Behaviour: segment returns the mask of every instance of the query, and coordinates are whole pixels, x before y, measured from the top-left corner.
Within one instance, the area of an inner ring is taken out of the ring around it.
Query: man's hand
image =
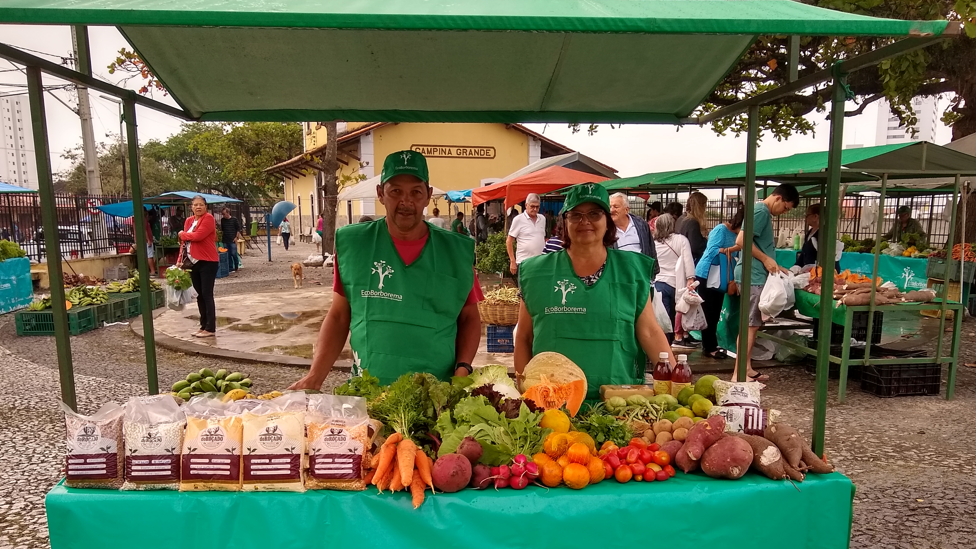
[[[307,375],[302,378],[291,385],[286,389],[291,390],[301,390],[306,389],[321,390],[323,380],[317,380],[308,375]]]
[[[518,268],[517,263],[513,262],[510,262],[510,271],[512,275],[516,275],[517,274],[517,270]]]
[[[767,257],[767,258],[762,262],[767,271],[771,274],[773,274],[787,271],[779,265],[773,257]]]

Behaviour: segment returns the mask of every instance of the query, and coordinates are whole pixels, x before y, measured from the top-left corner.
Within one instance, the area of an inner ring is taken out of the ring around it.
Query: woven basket
[[[478,303],[478,307],[482,323],[503,326],[513,326],[517,324],[519,311],[519,305],[515,304],[489,304],[483,301]]]

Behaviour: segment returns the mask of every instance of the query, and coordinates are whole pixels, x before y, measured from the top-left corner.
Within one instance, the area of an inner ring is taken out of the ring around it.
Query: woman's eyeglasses
[[[601,209],[594,209],[585,213],[572,211],[565,214],[565,216],[567,221],[575,224],[581,222],[584,216],[592,223],[596,223],[605,216],[605,212]]]

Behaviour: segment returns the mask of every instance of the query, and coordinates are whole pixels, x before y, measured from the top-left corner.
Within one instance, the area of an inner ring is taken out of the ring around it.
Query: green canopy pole
[[[837,203],[840,183],[843,146],[843,127],[847,95],[846,74],[841,74],[835,70],[831,108],[830,129],[831,133],[828,155],[828,176],[822,208],[826,209],[826,224],[822,225],[820,235],[821,264],[824,273],[832,273],[835,255],[839,208]],[[831,345],[834,279],[832,275],[821,277],[821,294],[819,316],[819,331],[821,335],[817,343],[816,383],[812,445],[813,451],[820,456],[824,454],[825,430]],[[851,342],[845,341],[842,345],[849,346]]]
[[[152,274],[149,270],[145,229],[145,212],[141,184],[141,178],[134,92],[130,92],[128,96],[123,99],[124,119],[126,127],[134,217],[133,218],[133,232],[135,236],[137,264],[139,274],[140,292],[148,385],[148,391],[150,395],[159,394],[153,320],[152,316],[154,301],[150,284]]]
[[[743,247],[741,251],[741,273],[739,335],[736,349],[738,366],[737,377],[738,382],[745,382],[747,378],[748,345],[750,309],[749,304],[751,289],[751,272],[753,260],[752,248],[754,231],[754,219],[756,195],[756,167],[758,140],[759,112],[759,106],[750,106],[748,112],[748,124],[744,203],[744,218],[742,227],[743,239]]]
[[[73,409],[77,409],[67,312],[62,270],[57,215],[54,194],[43,93],[42,74],[40,68],[28,65],[27,70],[28,91],[35,150],[35,159],[38,177],[38,189],[41,201],[41,210],[44,233],[44,238],[52,303],[52,308],[62,401]]]
[[[940,365],[941,363],[944,336],[945,332],[946,310],[950,280],[950,272],[952,265],[952,252],[955,234],[955,223],[958,210],[961,182],[961,175],[956,173],[952,197],[952,213],[947,244],[947,251],[941,299],[939,329],[937,341],[936,358]],[[964,278],[960,275],[960,302],[962,302],[964,294]],[[961,271],[964,267],[965,254],[961,253],[960,263]],[[960,314],[963,312],[959,311],[953,314]]]
[[[872,336],[874,327],[873,322],[875,312],[876,300],[877,281],[879,267],[881,239],[883,228],[884,210],[887,193],[888,173],[883,173],[882,177],[881,190],[879,206],[879,221],[877,225],[873,261],[872,277],[871,278],[873,282],[871,290],[868,314],[866,344],[864,357],[865,361],[865,365],[870,364],[870,353],[872,342]],[[845,394],[844,389],[840,389],[838,394],[842,400]],[[844,376],[840,379],[841,384],[846,384],[846,380]]]

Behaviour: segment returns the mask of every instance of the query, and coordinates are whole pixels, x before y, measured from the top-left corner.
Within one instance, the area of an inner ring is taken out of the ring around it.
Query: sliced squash
[[[585,398],[586,392],[586,380],[578,380],[563,384],[554,384],[550,382],[543,376],[543,381],[531,387],[523,394],[523,398],[531,400],[539,407],[547,410],[560,409],[565,405],[570,415],[575,417]]]

